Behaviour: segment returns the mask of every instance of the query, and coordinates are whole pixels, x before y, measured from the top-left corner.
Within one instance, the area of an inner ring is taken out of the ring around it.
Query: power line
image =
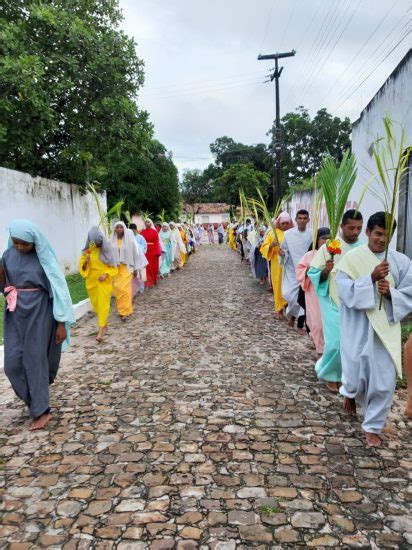
[[[356,6],[347,21],[338,37],[334,43],[322,65],[318,68],[313,77],[312,82],[306,90],[307,93],[312,89],[314,80],[326,64],[330,58],[340,40],[355,16],[361,4],[362,0],[359,0]]]
[[[279,48],[281,51],[282,49],[285,37],[289,28],[291,21],[294,15],[297,3],[297,0],[294,0],[294,3],[292,9],[282,36]]]
[[[402,38],[398,41],[378,64],[374,68],[361,82],[346,98],[335,110],[338,111],[356,92],[370,77],[384,62],[402,43],[409,35],[411,31],[407,31]]]
[[[368,56],[366,60],[358,69],[356,73],[352,75],[351,81],[343,88],[335,100],[335,104],[341,100],[350,90],[352,86],[352,83],[357,81],[363,78],[365,74],[369,71],[371,67],[375,65],[376,58],[378,54],[379,50],[381,50],[381,53],[386,51],[387,47],[392,48],[394,42],[391,42],[388,46],[388,43],[385,47],[385,43],[395,30],[395,35],[393,38],[397,37],[403,33],[404,29],[408,28],[410,21],[409,19],[401,29],[399,29],[399,22],[396,23],[385,37],[375,48]],[[371,58],[372,62],[370,63]],[[403,19],[403,15],[401,19]]]
[[[355,54],[351,60],[346,67],[334,81],[333,85],[329,88],[323,97],[322,101],[329,96],[330,92],[335,88],[337,83],[341,80],[342,76],[346,73],[356,60],[360,54],[376,33],[388,16],[395,6],[401,0],[395,0],[391,7],[389,9],[384,15],[372,32],[368,37],[359,50]]]
[[[267,36],[268,31],[271,20],[274,7],[277,4],[278,0],[273,0],[271,6],[268,18],[267,19],[264,35],[262,42],[260,46],[260,52],[262,52]]]
[[[293,97],[296,97],[298,89],[302,89],[302,82],[304,83],[306,76],[310,74],[310,71],[313,64],[312,60],[316,54],[318,50],[318,46],[322,43],[325,32],[326,27],[325,26],[339,0],[335,0],[330,6],[323,19],[321,25],[309,50],[303,62],[301,72],[301,77],[297,79],[297,83],[295,87],[292,91]]]
[[[174,83],[165,84],[160,86],[149,86],[144,88],[143,91],[149,93],[164,93],[163,90],[168,91],[174,90],[178,91],[181,89],[189,89],[195,87],[203,87],[207,85],[218,85],[227,81],[231,82],[235,79],[241,78],[241,79],[255,76],[259,76],[263,77],[266,73],[263,71],[255,71],[250,73],[248,77],[243,73],[224,77],[216,79],[205,79],[186,82]]]

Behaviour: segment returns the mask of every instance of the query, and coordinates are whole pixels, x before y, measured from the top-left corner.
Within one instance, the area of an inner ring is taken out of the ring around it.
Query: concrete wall
[[[346,209],[357,208],[366,183],[370,181],[371,175],[376,173],[375,163],[372,157],[371,145],[379,137],[384,135],[383,117],[388,114],[394,122],[398,123],[393,126],[399,138],[402,126],[405,130],[406,138],[406,146],[412,145],[412,102],[411,98],[412,82],[412,51],[411,49],[361,114],[358,120],[352,126],[352,150],[355,155],[357,164],[357,179],[349,197]],[[412,231],[412,219],[405,220],[406,213],[410,212],[409,219],[412,214],[412,175],[405,179],[400,198],[400,205],[398,217],[398,232],[391,241],[391,247],[396,248],[410,254],[411,244],[407,245],[407,237]],[[312,214],[313,191],[302,191],[294,194],[287,204],[287,209],[294,219],[298,209],[306,209]],[[372,192],[367,192],[359,208],[366,221],[373,212],[384,210],[382,205]],[[328,226],[328,220],[324,206],[319,224]],[[409,193],[405,192],[409,187]]]
[[[38,224],[49,240],[54,248],[62,268],[67,274],[76,272],[78,259],[85,242],[88,230],[93,225],[98,223],[99,217],[93,196],[89,194],[82,195],[78,186],[38,177],[12,170],[0,168],[0,255],[7,246],[8,235],[7,228],[11,220],[15,218],[27,218]],[[103,195],[100,200],[105,207],[106,199]]]
[[[359,198],[366,182],[370,181],[371,173],[377,173],[372,155],[372,143],[380,136],[384,136],[383,118],[387,115],[395,122],[394,129],[399,139],[402,126],[405,130],[406,136],[406,146],[412,145],[412,104],[411,100],[412,80],[412,49],[408,53],[395,69],[381,88],[363,111],[358,120],[352,125],[352,149],[356,157],[358,170],[356,182],[352,192],[352,198]],[[369,192],[360,208],[366,219],[373,213],[383,209],[378,199]],[[405,208],[401,208],[398,217],[400,232],[405,231],[405,223],[404,216]],[[404,234],[394,235],[391,245],[395,247],[397,243],[402,251]],[[406,185],[410,185],[410,179],[408,184],[405,180],[405,186],[402,194],[405,195]]]
[[[227,223],[230,221],[230,215],[229,213],[215,214],[211,213],[209,214],[195,214],[195,217],[194,222],[196,223],[203,224],[210,223],[214,224]]]

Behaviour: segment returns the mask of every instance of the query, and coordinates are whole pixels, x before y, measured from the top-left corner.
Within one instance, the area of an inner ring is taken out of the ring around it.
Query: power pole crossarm
[[[278,60],[284,58],[292,57],[296,54],[296,50],[292,50],[291,52],[287,52],[264,55],[259,55],[257,60],[275,60],[275,67],[270,77],[270,81],[275,80],[276,104],[276,115],[274,135],[275,149],[274,162],[273,198],[274,206],[277,202],[282,197],[281,180],[281,157],[283,141],[281,133],[280,116],[280,103],[279,80],[284,67],[278,67]]]

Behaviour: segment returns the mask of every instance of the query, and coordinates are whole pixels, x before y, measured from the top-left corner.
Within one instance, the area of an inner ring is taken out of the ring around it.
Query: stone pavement
[[[113,314],[108,340],[100,346],[93,339],[95,321],[89,317],[77,328],[51,395],[55,419],[48,430],[33,435],[26,430],[27,414],[9,389],[2,372],[0,376],[2,510],[0,548],[17,549],[39,548],[140,550],[170,548],[227,550],[253,548],[410,548],[412,543],[410,505],[412,494],[408,479],[412,467],[410,431],[402,419],[400,401],[393,406],[391,428],[381,450],[364,448],[358,422],[351,422],[341,411],[339,399],[317,384],[313,369],[315,357],[308,338],[299,336],[273,319],[271,295],[252,280],[247,267],[227,247],[203,246],[185,270],[142,297],[133,320],[123,326]]]

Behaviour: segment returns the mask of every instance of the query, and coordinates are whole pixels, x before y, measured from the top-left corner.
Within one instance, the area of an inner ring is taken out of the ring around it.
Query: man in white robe
[[[402,376],[401,330],[400,321],[412,311],[412,268],[410,259],[403,254],[390,250],[388,256],[388,262],[384,260],[386,243],[388,236],[385,227],[385,212],[378,212],[369,219],[367,227],[368,244],[359,247],[347,253],[338,265],[336,280],[341,306],[341,336],[342,382],[340,392],[344,397],[344,408],[347,413],[356,416],[356,401],[362,406],[364,417],[362,427],[365,434],[367,445],[376,447],[381,445],[379,434],[385,425],[396,386],[396,375]],[[383,295],[382,307],[380,310],[380,299]]]
[[[284,233],[284,238],[279,251],[280,260],[283,267],[282,286],[282,293],[284,298],[288,303],[286,311],[286,316],[289,321],[289,326],[294,327],[295,319],[304,316],[304,311],[298,302],[300,284],[297,280],[296,273],[296,267],[303,256],[307,251],[313,239],[311,230],[306,228],[310,220],[309,213],[305,210],[299,210],[296,215],[296,226],[288,230]],[[298,330],[304,334],[303,326],[298,326]]]

